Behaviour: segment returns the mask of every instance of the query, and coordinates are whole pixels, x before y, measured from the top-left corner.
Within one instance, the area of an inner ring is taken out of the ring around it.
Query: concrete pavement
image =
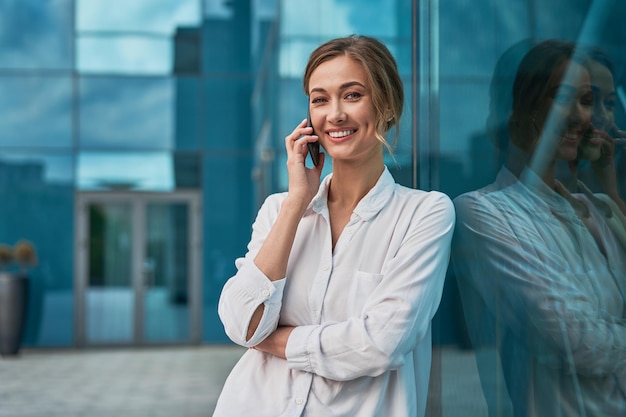
[[[0,417],[210,417],[223,384],[231,368],[245,350],[234,345],[212,346],[85,350],[24,350],[15,358],[0,358]],[[479,417],[487,415],[486,407],[479,384],[472,352],[447,347],[435,350],[433,362],[440,371],[440,378],[434,377],[432,385],[436,387],[429,396],[429,417]]]

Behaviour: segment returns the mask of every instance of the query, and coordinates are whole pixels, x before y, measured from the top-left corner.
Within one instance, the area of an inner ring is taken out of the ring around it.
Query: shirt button
[[[268,297],[270,294],[269,290],[263,290],[262,292],[262,296],[264,297]]]
[[[323,268],[324,271],[328,271],[330,269],[329,265],[325,265]]]
[[[302,398],[298,397],[297,399],[296,397],[295,403],[298,405],[302,405],[304,401]]]

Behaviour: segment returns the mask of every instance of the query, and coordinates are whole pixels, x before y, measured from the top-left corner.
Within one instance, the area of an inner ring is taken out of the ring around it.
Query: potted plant
[[[28,294],[28,268],[37,264],[37,258],[34,246],[26,240],[21,240],[12,247],[5,244],[0,244],[0,356],[17,355],[24,329]]]

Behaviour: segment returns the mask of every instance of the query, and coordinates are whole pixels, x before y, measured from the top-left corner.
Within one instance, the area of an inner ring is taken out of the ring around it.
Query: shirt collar
[[[367,221],[376,215],[387,203],[391,197],[394,191],[396,183],[393,177],[386,166],[384,170],[374,186],[361,200],[355,208],[353,213],[365,221]],[[328,190],[332,176],[332,173],[325,177],[320,185],[318,192],[309,205],[309,209],[319,213],[327,212],[327,204]]]

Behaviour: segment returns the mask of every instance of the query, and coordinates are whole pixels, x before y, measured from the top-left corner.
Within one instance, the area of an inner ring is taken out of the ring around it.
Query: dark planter
[[[24,331],[29,282],[27,278],[24,274],[1,272],[0,275],[0,356],[18,355],[22,337]]]

